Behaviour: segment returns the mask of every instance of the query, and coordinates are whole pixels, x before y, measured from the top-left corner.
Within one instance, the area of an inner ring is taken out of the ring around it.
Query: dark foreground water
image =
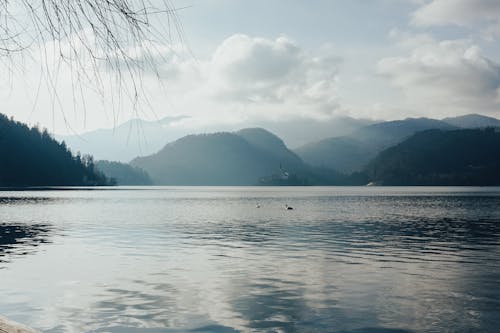
[[[204,187],[98,190],[0,191],[0,314],[47,332],[123,332],[127,333],[196,332],[500,332],[500,188],[205,188]],[[285,203],[296,208],[286,212]]]

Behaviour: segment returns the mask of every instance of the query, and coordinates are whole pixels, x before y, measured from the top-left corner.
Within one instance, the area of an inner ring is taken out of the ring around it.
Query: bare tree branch
[[[157,47],[178,43],[184,45],[183,30],[178,18],[176,9],[169,0],[0,0],[0,59],[8,69],[12,64],[4,61],[18,54],[28,54],[32,57],[38,54],[47,87],[52,88],[54,105],[60,104],[57,88],[58,77],[62,62],[70,68],[73,81],[73,100],[80,99],[85,103],[83,90],[90,87],[105,99],[104,92],[110,90],[110,84],[117,94],[110,98],[117,98],[120,105],[122,96],[127,96],[137,106],[139,97],[144,96],[142,81],[144,73],[159,75],[157,65],[164,60]],[[104,70],[114,73],[115,78],[113,82],[105,81],[101,74]]]

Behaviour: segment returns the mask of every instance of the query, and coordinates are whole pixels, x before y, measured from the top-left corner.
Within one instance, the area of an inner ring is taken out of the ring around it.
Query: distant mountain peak
[[[443,119],[443,121],[452,125],[462,128],[473,128],[496,127],[500,127],[500,120],[496,118],[475,113],[470,114],[454,117],[448,117]]]
[[[239,130],[235,132],[236,134],[253,133],[268,135],[274,136],[275,137],[279,139],[277,136],[270,131],[261,127],[247,127],[249,128],[244,128]]]
[[[270,145],[281,148],[286,148],[286,146],[282,139],[273,133],[265,129],[258,127],[252,128],[245,128],[233,133],[241,137],[242,137],[251,143],[255,145],[265,149],[269,149]]]
[[[261,177],[267,177],[279,171],[281,165],[288,170],[294,171],[303,169],[305,167],[301,159],[295,154],[286,148],[282,140],[273,134],[261,128],[250,128],[235,132],[219,132],[204,134],[188,135],[166,145],[156,154],[134,159],[131,164],[142,168],[150,174],[156,184],[171,185],[252,185],[257,183]]]

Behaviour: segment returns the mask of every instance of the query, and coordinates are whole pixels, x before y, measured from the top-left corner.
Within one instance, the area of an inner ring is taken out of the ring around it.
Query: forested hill
[[[148,174],[143,170],[139,168],[132,167],[131,165],[119,162],[113,161],[102,160],[96,162],[95,165],[96,169],[98,170],[108,177],[111,181],[117,185],[152,185],[152,181]]]
[[[260,178],[280,173],[280,165],[291,174],[301,173],[307,168],[299,157],[289,150],[278,137],[262,129],[254,128],[234,133],[222,132],[210,134],[187,136],[168,144],[160,151],[153,155],[137,158],[130,162],[132,166],[141,168],[149,174],[155,184],[162,185],[252,185],[257,184]]]
[[[399,144],[382,152],[378,156],[369,166],[367,170],[371,180],[376,183],[382,185],[500,185],[500,133],[492,128],[487,129],[463,130],[444,131],[440,130],[431,130],[420,132]]]
[[[0,187],[23,186],[46,186],[73,185],[77,186],[88,185],[107,185],[107,179],[103,174],[95,170],[92,157],[87,155],[82,157],[79,155],[73,156],[64,143],[59,143],[50,136],[46,130],[42,131],[35,127],[31,128],[19,122],[9,119],[0,113]]]

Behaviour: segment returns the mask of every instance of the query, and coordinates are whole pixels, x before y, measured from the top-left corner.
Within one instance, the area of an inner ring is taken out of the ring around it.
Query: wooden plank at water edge
[[[18,323],[11,321],[6,318],[0,316],[0,333],[40,333],[28,327]]]

